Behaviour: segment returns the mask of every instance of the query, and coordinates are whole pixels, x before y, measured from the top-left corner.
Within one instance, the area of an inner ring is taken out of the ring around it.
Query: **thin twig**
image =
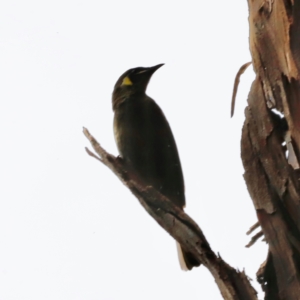
[[[233,91],[232,95],[231,108],[231,117],[233,117],[234,113],[235,105],[235,101],[238,88],[240,80],[241,75],[244,73],[247,68],[252,62],[248,62],[241,66],[237,74],[236,75],[234,83]]]
[[[255,224],[250,227],[246,234],[249,235],[256,229],[260,226],[259,222],[256,222]]]
[[[250,248],[259,238],[263,236],[263,233],[264,232],[260,231],[252,237],[250,241],[245,247]]]
[[[91,152],[86,146],[85,149],[89,156],[90,156],[100,161],[101,163],[102,161],[102,160],[92,152]]]

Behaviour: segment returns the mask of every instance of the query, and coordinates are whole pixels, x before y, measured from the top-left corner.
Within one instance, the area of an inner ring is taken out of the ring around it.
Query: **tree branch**
[[[155,219],[157,223],[167,231],[173,238],[179,242],[184,249],[192,253],[212,274],[219,288],[221,293],[226,300],[257,300],[256,292],[250,284],[248,277],[243,273],[236,270],[223,261],[221,257],[216,255],[212,250],[202,231],[199,227],[183,210],[179,208],[168,199],[156,190],[150,186],[144,186],[132,172],[127,169],[122,159],[113,156],[105,151],[88,131],[85,127],[83,131],[85,135],[91,143],[95,151],[100,156],[97,156],[87,149],[88,154],[98,159],[112,171],[131,191],[150,215]]]

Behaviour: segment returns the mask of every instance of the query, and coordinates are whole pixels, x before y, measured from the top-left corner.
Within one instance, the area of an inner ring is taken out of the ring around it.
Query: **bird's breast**
[[[131,99],[132,101],[126,101],[115,110],[114,121],[114,133],[119,153],[125,162],[129,163],[136,173],[147,185],[151,185],[162,192],[166,196],[172,198],[175,203],[182,207],[184,204],[184,190],[182,170],[174,138],[170,127],[162,111],[151,98],[145,98],[140,101],[136,99]]]

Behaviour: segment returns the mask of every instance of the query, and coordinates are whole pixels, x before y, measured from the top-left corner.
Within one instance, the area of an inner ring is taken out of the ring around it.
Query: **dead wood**
[[[139,181],[137,177],[128,170],[121,159],[113,156],[105,151],[88,131],[87,129],[84,129],[84,135],[88,138],[99,157],[86,148],[87,153],[101,162],[105,165],[122,181],[124,185],[128,187],[148,213],[155,219],[157,223],[167,231],[173,238],[179,242],[184,249],[190,252],[210,271],[216,282],[224,299],[229,300],[257,300],[257,293],[250,284],[249,280],[244,271],[241,272],[228,265],[220,256],[215,254],[211,248],[202,231],[199,227],[183,210],[179,208],[168,199],[156,190],[150,186],[143,186]]]
[[[245,171],[244,176],[248,190],[253,201],[261,227],[269,246],[269,252],[267,260],[263,267],[258,271],[258,277],[265,292],[265,299],[300,299],[300,194],[298,176],[298,171],[294,169],[299,167],[300,150],[300,83],[299,79],[300,57],[300,1],[271,0],[267,1],[248,0],[249,9],[250,45],[253,66],[256,74],[256,78],[252,85],[248,99],[248,105],[245,111],[246,120],[243,127],[241,145],[242,151],[241,155]],[[281,119],[270,110],[275,109],[284,115],[285,119]],[[288,152],[288,158],[282,145],[285,141]]]
[[[234,113],[235,105],[235,101],[239,84],[241,75],[242,75],[251,63],[252,62],[248,62],[241,66],[235,78],[233,90],[231,104],[231,117],[233,117]]]

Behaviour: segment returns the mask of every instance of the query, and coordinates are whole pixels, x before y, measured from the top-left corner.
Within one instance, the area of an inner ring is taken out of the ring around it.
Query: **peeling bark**
[[[269,245],[269,252],[266,264],[258,271],[258,278],[265,292],[265,299],[300,299],[300,206],[299,171],[294,169],[299,167],[300,149],[300,83],[299,79],[300,55],[300,0],[291,1],[275,0],[264,1],[248,0],[249,7],[250,39],[250,47],[256,78],[252,85],[248,99],[248,105],[245,111],[246,120],[243,127],[241,145],[243,162],[245,171],[244,176],[248,190],[253,201],[262,230]],[[280,118],[270,110],[274,108],[283,114],[289,129],[287,134],[283,132]],[[286,138],[288,160],[282,144]]]

